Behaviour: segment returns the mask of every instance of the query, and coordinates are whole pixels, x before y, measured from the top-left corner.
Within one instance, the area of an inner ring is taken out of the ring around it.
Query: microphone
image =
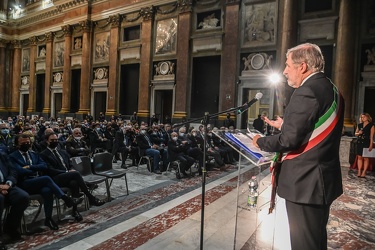
[[[237,111],[238,114],[240,114],[247,110],[249,107],[260,99],[262,98],[263,94],[260,92],[258,92],[253,99],[241,106]]]

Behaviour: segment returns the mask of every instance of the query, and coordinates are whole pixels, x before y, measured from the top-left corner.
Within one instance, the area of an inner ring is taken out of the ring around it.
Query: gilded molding
[[[46,42],[52,42],[53,41],[54,33],[53,32],[49,32],[45,34]]]
[[[123,21],[128,22],[134,22],[138,20],[139,20],[140,16],[141,18],[141,13],[139,12],[135,13],[134,13],[123,15],[122,16]],[[133,15],[134,15],[134,17],[130,17]]]
[[[12,39],[11,44],[13,47],[14,48],[19,48],[20,50],[21,46],[21,41],[17,40],[13,40]]]
[[[155,14],[155,11],[154,6],[149,7],[141,8],[140,13],[140,14],[143,18],[144,21],[148,21],[152,20]]]
[[[85,32],[90,32],[92,27],[92,21],[90,20],[86,20],[79,22],[79,23],[82,28],[82,31]]]
[[[32,36],[34,37],[30,37],[29,40],[31,45],[36,46],[37,44],[37,40],[36,36]]]
[[[169,9],[167,9],[163,10],[160,6],[155,8],[157,13],[160,14],[165,15],[175,12],[179,5],[178,3],[174,3],[172,7]]]
[[[122,16],[118,14],[116,15],[109,16],[108,21],[109,19],[109,23],[111,23],[111,27],[118,27],[120,25],[122,17],[120,17]]]
[[[180,13],[188,12],[192,12],[192,8],[193,2],[192,0],[179,0],[178,2],[178,6],[180,9]]]
[[[10,41],[8,41],[4,39],[0,39],[0,46],[1,48],[5,48],[9,42]]]
[[[70,25],[65,25],[61,27],[62,30],[64,34],[64,36],[71,36],[72,34],[72,29]]]

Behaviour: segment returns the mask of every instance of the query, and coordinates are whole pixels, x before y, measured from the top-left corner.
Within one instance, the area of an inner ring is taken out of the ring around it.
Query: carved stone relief
[[[272,69],[271,62],[271,61],[273,58],[273,56],[266,53],[252,53],[247,56],[248,57],[243,57],[242,60],[244,61],[244,65],[243,74],[245,70],[246,71],[257,70]]]

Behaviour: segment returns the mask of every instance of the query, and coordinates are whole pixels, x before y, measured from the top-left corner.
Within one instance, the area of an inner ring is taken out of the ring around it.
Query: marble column
[[[238,41],[239,37],[239,27],[240,1],[238,0],[226,0],[225,12],[224,29],[222,57],[221,58],[221,75],[220,88],[219,107],[219,111],[223,111],[234,107],[235,103],[235,91],[237,78],[238,59],[238,54],[237,54],[239,43]],[[226,114],[222,114],[218,119],[223,120],[226,118]]]
[[[190,80],[190,43],[192,11],[192,1],[184,1],[180,6],[180,13],[178,17],[177,48],[177,67],[176,72],[175,105],[175,110],[172,116],[173,118],[178,119],[186,118],[187,114],[187,100],[189,91],[188,91]]]
[[[36,72],[36,66],[35,61],[37,54],[37,40],[35,36],[29,38],[31,44],[30,49],[30,69],[29,88],[29,103],[28,107],[27,112],[33,112],[35,111],[36,103],[36,76],[35,78]]]
[[[118,85],[119,79],[119,59],[118,55],[119,37],[119,26],[121,22],[121,16],[119,15],[109,16],[109,22],[111,23],[110,36],[110,51],[109,64],[108,95],[106,115],[115,115],[118,105],[119,95],[116,93],[119,93],[119,83]]]
[[[276,65],[280,65],[280,69],[274,69],[281,74],[283,72],[286,59],[286,53],[288,49],[296,45],[297,37],[297,14],[299,10],[297,0],[281,0],[279,4],[280,4],[279,13],[279,19],[281,23],[277,26],[281,27],[281,29],[278,33],[277,38],[280,42],[279,43],[279,48],[276,55],[277,61]],[[283,115],[284,111],[284,107],[288,104],[292,93],[293,93],[293,89],[288,86],[284,76],[280,75],[282,79],[277,88],[284,91],[277,91],[278,98],[274,106],[274,115]]]
[[[62,95],[62,107],[60,113],[69,113],[70,111],[71,93],[71,62],[72,40],[72,30],[70,25],[61,26],[65,36],[64,47],[65,50],[64,55],[63,78],[63,82],[62,86],[63,90]]]
[[[45,94],[44,99],[44,103],[42,113],[48,117],[49,117],[50,111],[51,92],[50,91],[52,75],[52,69],[53,61],[52,63],[53,55],[53,32],[49,32],[45,34],[46,40],[46,53],[45,62],[46,66],[45,71],[45,81],[44,92]]]
[[[152,48],[153,48],[152,43],[154,8],[152,7],[141,8],[140,13],[143,18],[142,26],[141,43],[141,62],[140,73],[139,86],[138,116],[143,122],[148,119],[150,111],[149,112],[150,88],[150,82],[151,78],[152,66],[151,62],[153,53]]]
[[[92,44],[92,25],[91,21],[87,20],[85,21],[79,22],[83,30],[82,47],[82,63],[81,67],[80,90],[80,102],[78,114],[85,114],[90,113],[90,96],[91,96],[90,92],[91,72],[92,72],[91,67],[91,62],[92,50],[91,52]]]
[[[6,111],[5,101],[6,93],[6,86],[5,82],[6,70],[6,61],[5,54],[6,40],[0,39],[0,62],[3,62],[1,63],[0,64],[0,106],[0,112]]]
[[[337,41],[334,74],[334,82],[338,87],[345,100],[344,126],[352,128],[353,121],[354,117],[352,117],[352,95],[356,81],[354,69],[356,66],[355,58],[353,58],[353,51],[355,51],[355,40],[353,37],[355,30],[353,18],[356,14],[356,5],[355,1],[347,0],[342,0],[340,3],[339,19],[337,37]]]
[[[22,56],[22,51],[20,41],[16,40],[12,40],[11,43],[14,49],[13,54],[13,65],[11,81],[11,85],[10,102],[11,105],[9,109],[10,112],[19,112],[20,110],[20,91],[19,91],[21,82],[21,78]]]

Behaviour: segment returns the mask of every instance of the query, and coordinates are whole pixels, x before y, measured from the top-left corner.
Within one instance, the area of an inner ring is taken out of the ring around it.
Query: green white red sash
[[[333,88],[334,92],[334,100],[331,106],[324,115],[320,117],[316,124],[313,132],[308,142],[303,145],[299,149],[289,152],[282,160],[288,160],[293,159],[315,147],[317,145],[333,131],[340,118],[341,111],[343,108],[343,100],[336,86],[332,83]]]

